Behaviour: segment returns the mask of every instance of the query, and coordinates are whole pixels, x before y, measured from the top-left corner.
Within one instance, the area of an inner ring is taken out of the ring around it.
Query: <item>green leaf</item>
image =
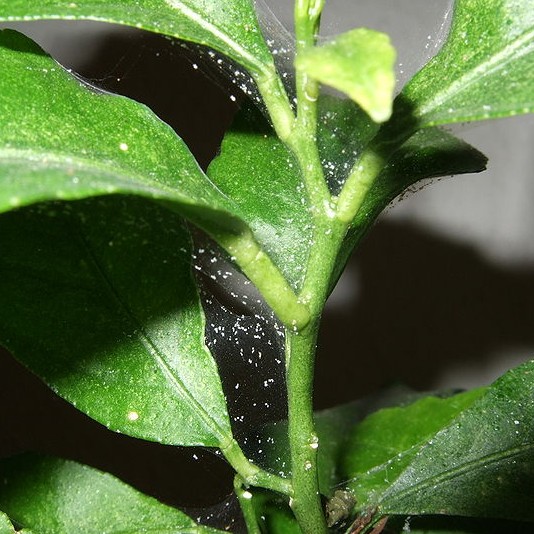
[[[39,205],[0,216],[0,342],[58,393],[90,416],[114,430],[138,437],[170,444],[224,446],[231,437],[230,425],[216,365],[204,344],[204,316],[190,269],[190,239],[181,219],[169,211],[143,199],[116,196],[77,202]]]
[[[16,32],[8,31],[3,34],[4,48],[0,48],[0,66],[6,58],[5,76],[0,77],[0,211],[51,199],[71,200],[115,193],[127,193],[156,199],[204,229],[230,253],[249,278],[261,288],[264,297],[282,322],[300,327],[309,321],[308,309],[298,301],[287,281],[261,248],[250,230],[238,216],[239,206],[219,190],[203,173],[185,145],[168,126],[164,124],[143,106],[121,97],[93,92],[61,69],[33,43]]]
[[[67,0],[41,0],[37,2],[29,2],[25,0],[6,0],[0,6],[0,20],[5,21],[51,19],[76,20],[94,20],[126,25],[186,40],[213,48],[254,72],[261,72],[266,68],[271,69],[272,57],[262,36],[251,0],[219,0],[215,1],[195,0],[106,0],[78,0],[74,2]]]
[[[308,49],[297,56],[296,67],[303,70],[311,77],[345,93],[368,113],[375,122],[384,122],[391,116],[395,81],[394,65],[396,54],[387,35],[370,29],[360,28],[339,35],[324,45]]]
[[[8,516],[1,512],[0,513],[0,534],[15,534],[15,530],[12,524],[9,520]]]
[[[384,410],[370,417],[356,428],[346,453],[347,475],[354,478],[350,485],[358,497],[360,507],[377,507],[379,515],[443,514],[534,521],[533,497],[534,491],[534,360],[506,374],[490,387],[439,401],[428,398],[401,410]]]
[[[258,111],[250,106],[241,111],[224,138],[219,156],[213,161],[208,169],[208,175],[221,191],[238,205],[240,215],[252,229],[258,241],[294,288],[299,288],[302,282],[308,257],[313,228],[304,186],[298,163],[292,154],[278,138]]]
[[[0,507],[22,526],[33,530],[39,534],[136,534],[145,532],[152,534],[189,534],[198,533],[213,534],[219,531],[198,525],[187,515],[139,492],[111,475],[75,462],[31,454],[0,460]]]
[[[280,534],[302,534],[302,531],[292,512],[286,504],[276,502],[272,502],[260,508],[258,515],[261,519],[261,523],[263,528],[262,532],[266,532]]]
[[[482,394],[484,390],[475,390],[448,398],[426,397],[406,407],[387,408],[374,413],[353,429],[347,443],[347,452],[344,456],[342,472],[347,476],[360,478],[355,482],[350,485],[357,493],[359,502],[362,506],[366,503],[373,502],[374,494],[383,492],[413,460],[422,446],[444,427],[448,425],[459,413],[469,406]]]
[[[245,226],[231,215],[232,205],[206,177],[182,140],[146,107],[126,98],[98,92],[86,86],[63,69],[30,40],[17,32],[6,30],[0,32],[0,212],[41,201],[53,199],[70,200],[115,193],[128,193],[166,201],[174,209],[197,221],[210,219],[227,228],[239,228]]]
[[[480,172],[486,169],[487,157],[465,142],[438,128],[429,128],[417,132],[397,151],[374,183],[351,226],[339,256],[337,269],[333,281],[337,280],[350,254],[389,203],[406,190],[418,182],[427,179],[441,176]]]
[[[493,0],[490,4],[485,0],[456,0],[453,22],[449,38],[440,53],[411,80],[401,94],[417,121],[418,127],[511,116],[534,111],[534,11],[531,0]]]

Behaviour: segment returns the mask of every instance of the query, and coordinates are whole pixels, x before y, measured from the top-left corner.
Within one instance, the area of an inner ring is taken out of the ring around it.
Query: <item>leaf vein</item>
[[[389,506],[393,503],[424,489],[453,479],[466,473],[474,467],[483,465],[487,466],[505,459],[511,459],[524,453],[530,450],[534,450],[534,444],[527,443],[517,447],[503,451],[498,451],[461,464],[456,467],[444,472],[418,482],[410,486],[394,495],[389,502]],[[395,489],[393,487],[382,495],[381,501],[387,499],[389,493]],[[397,483],[402,476],[402,475],[397,479]],[[404,473],[410,469],[409,467]]]
[[[260,71],[262,70],[255,57],[235,41],[230,38],[228,34],[222,31],[213,24],[209,22],[203,17],[180,1],[178,0],[166,0],[167,3],[173,8],[181,12],[185,16],[192,20],[204,30],[212,34],[223,42],[249,63]]]

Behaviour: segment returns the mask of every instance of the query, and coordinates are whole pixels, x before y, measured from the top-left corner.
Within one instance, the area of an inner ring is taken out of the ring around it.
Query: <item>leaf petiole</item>
[[[284,495],[291,496],[293,492],[291,481],[274,474],[268,472],[255,465],[245,457],[244,453],[234,438],[220,445],[221,452],[226,459],[239,475],[244,483],[248,485],[260,487],[280,493]]]
[[[251,231],[246,231],[236,234],[226,232],[208,231],[211,236],[230,254],[232,259],[261,292],[263,297],[275,313],[278,319],[287,327],[298,332],[310,322],[310,315],[307,306],[300,301],[287,280],[255,239]]]
[[[356,162],[345,183],[337,199],[336,206],[336,218],[349,227],[364,201],[367,194],[385,165],[387,161],[384,155],[374,150],[372,146],[365,150],[360,159]]]
[[[261,530],[258,523],[255,510],[252,502],[253,496],[251,492],[247,489],[246,484],[240,475],[236,475],[234,478],[234,491],[238,499],[243,516],[247,529],[247,534],[261,534]]]

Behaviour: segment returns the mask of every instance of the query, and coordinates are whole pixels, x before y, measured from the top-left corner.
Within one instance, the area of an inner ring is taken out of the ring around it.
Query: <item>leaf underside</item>
[[[345,93],[370,115],[375,122],[384,122],[391,116],[395,81],[394,64],[396,53],[387,35],[370,29],[359,28],[337,36],[323,45],[303,51],[297,58],[296,67],[302,69],[311,77]]]

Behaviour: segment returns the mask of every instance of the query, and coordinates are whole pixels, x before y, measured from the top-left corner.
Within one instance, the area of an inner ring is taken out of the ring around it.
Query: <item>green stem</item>
[[[317,119],[317,101],[319,97],[319,83],[310,77],[302,69],[296,68],[296,75],[297,113],[296,126],[287,141],[288,146],[292,149],[298,159],[314,213],[323,214],[329,203],[331,194],[325,181],[316,141]],[[315,45],[324,0],[297,0],[295,4],[295,30],[296,42],[295,63],[302,52]]]
[[[354,165],[336,201],[336,219],[349,226],[357,214],[376,179],[388,162],[391,156],[416,130],[415,126],[410,122],[401,122],[400,127],[394,119],[393,121],[383,124],[378,133],[359,158]]]
[[[247,489],[246,484],[240,475],[236,475],[234,478],[234,491],[238,499],[246,526],[248,534],[261,534],[261,530],[258,524],[255,510],[252,502],[253,494]]]
[[[313,414],[313,398],[312,394],[313,382],[314,359],[318,326],[318,319],[300,333],[286,332],[286,357],[288,365],[287,377],[289,418],[288,423],[289,442],[291,461],[293,494],[290,500],[290,505],[302,530],[306,534],[321,534],[327,531],[325,518],[322,509],[318,485],[317,457],[318,439],[315,430]]]
[[[240,268],[243,272],[255,285],[278,318],[285,326],[294,330],[300,330],[308,324],[310,316],[307,306],[301,303],[287,280],[270,258],[263,250],[250,231],[246,230],[235,234],[229,232],[225,233],[206,228],[209,234],[230,254],[231,258]]]
[[[337,200],[336,218],[344,224],[349,225],[352,221],[358,212],[374,182],[385,165],[387,160],[382,154],[374,150],[371,145],[362,155],[349,175]]]
[[[241,478],[247,485],[265,488],[289,496],[292,494],[292,486],[290,481],[261,469],[246,458],[241,448],[235,440],[233,439],[220,447],[221,452]]]
[[[278,137],[285,143],[290,136],[295,126],[295,117],[285,89],[273,62],[270,68],[261,73],[254,76],[254,79],[273,123],[273,127]]]
[[[331,278],[334,271],[338,254],[347,230],[347,225],[335,217],[336,212],[332,211],[332,215],[327,218],[317,219],[313,237],[313,243],[307,265],[307,273],[299,297],[299,301],[306,305],[312,319],[320,316],[331,288]]]
[[[305,131],[311,134],[312,139],[314,139],[317,122],[317,102],[319,95],[319,85],[317,81],[309,77],[302,69],[296,68],[296,85],[298,108],[298,112],[297,119],[300,129]],[[316,4],[315,0],[297,0],[295,4],[295,32],[296,42],[295,63],[298,64],[297,60],[300,54],[315,46],[320,16],[320,12],[317,11],[312,4]]]

